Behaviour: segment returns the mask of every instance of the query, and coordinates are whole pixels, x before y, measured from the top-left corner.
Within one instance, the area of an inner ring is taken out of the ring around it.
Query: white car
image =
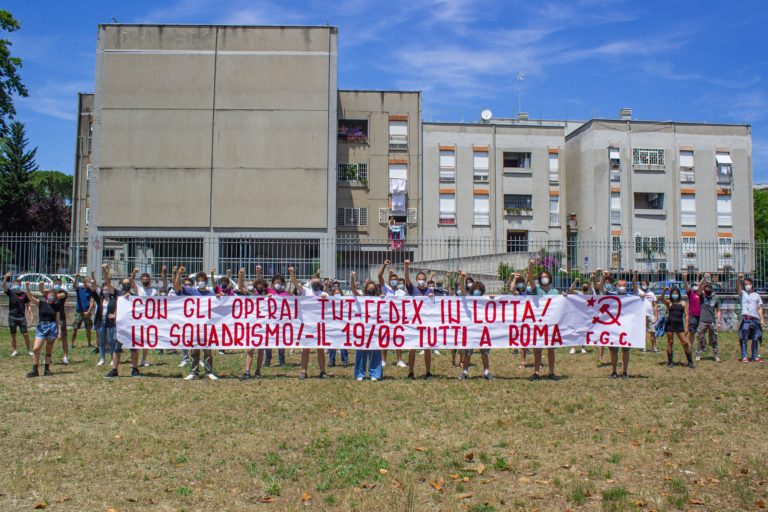
[[[53,279],[60,278],[65,291],[71,291],[74,289],[74,285],[75,281],[73,276],[66,274],[52,274],[49,276]]]
[[[28,282],[32,291],[37,291],[38,287],[38,283],[43,282],[47,286],[53,287],[53,281],[48,275],[40,273],[25,273],[27,274],[22,274],[16,277],[22,282],[22,288],[25,289]]]

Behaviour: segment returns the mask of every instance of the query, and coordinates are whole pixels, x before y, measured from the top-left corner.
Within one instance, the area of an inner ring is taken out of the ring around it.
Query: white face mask
[[[751,292],[752,290],[752,285],[750,284],[746,284],[748,285],[744,285],[746,286],[744,287],[747,292]]]
[[[254,288],[253,285],[248,285],[247,288],[247,290],[252,292]]]
[[[620,294],[625,294],[627,290],[628,289],[624,286],[620,286],[617,288],[617,292]]]
[[[547,277],[542,277],[541,280],[541,284],[544,286],[546,286],[550,284],[550,279]]]
[[[421,279],[419,280],[417,280],[417,285],[421,288],[423,288],[425,286],[426,282],[425,280]]]
[[[83,288],[85,287],[85,283],[81,282],[79,282],[78,285],[79,288]]]
[[[694,285],[693,284],[692,289],[694,292],[698,290],[698,285]]]
[[[198,289],[202,289],[206,288],[207,284],[207,282],[205,281],[198,281],[196,286],[197,286]]]
[[[398,283],[397,280],[390,280],[390,286],[394,288],[395,286],[396,288]]]
[[[405,289],[405,285],[401,283],[400,283],[398,284],[397,285],[397,289],[401,290]]]
[[[284,289],[284,285],[281,283],[275,283],[274,288],[277,291],[281,291]]]

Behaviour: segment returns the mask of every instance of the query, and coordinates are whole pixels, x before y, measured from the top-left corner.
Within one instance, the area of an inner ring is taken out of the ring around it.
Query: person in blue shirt
[[[528,281],[527,285],[527,289],[536,290],[533,294],[538,296],[555,295],[560,295],[560,293],[552,284],[552,276],[550,272],[546,270],[542,270],[539,274],[537,284],[534,280],[534,268],[535,260],[530,259],[527,276]],[[541,379],[539,372],[542,365],[542,348],[533,348],[534,358],[534,373],[529,379],[533,381]],[[555,374],[555,350],[552,348],[548,348],[547,353],[549,371],[548,380],[558,381],[560,377]]]
[[[186,286],[181,284],[181,277],[187,270],[182,266],[174,277],[174,289],[177,295],[194,296],[216,296],[213,285],[209,280],[209,276],[204,272],[198,272],[195,277],[195,286]],[[199,379],[198,373],[200,365],[201,349],[190,349],[191,363],[189,374],[183,379],[189,381]],[[212,365],[213,357],[213,350],[207,349],[202,349],[205,377],[214,382],[219,378],[214,374]],[[211,280],[215,274],[215,268],[211,272]]]
[[[95,310],[96,303],[93,293],[91,289],[90,280],[79,275],[79,273],[75,275],[75,284],[76,304],[75,315],[72,327],[71,347],[74,349],[77,333],[81,326],[85,326],[88,347],[92,348],[92,337],[93,323],[92,314]]]

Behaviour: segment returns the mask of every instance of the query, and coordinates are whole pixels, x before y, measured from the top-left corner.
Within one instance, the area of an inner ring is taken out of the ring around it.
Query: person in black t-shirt
[[[17,340],[16,336],[17,330],[20,331],[24,339],[27,351],[31,356],[30,345],[30,341],[27,327],[26,312],[29,302],[28,298],[22,289],[21,282],[19,279],[14,280],[12,285],[9,289],[8,284],[11,277],[11,273],[7,273],[2,282],[2,287],[4,292],[9,298],[9,310],[8,324],[10,329],[12,349],[11,357],[15,357],[18,355],[17,348]]]
[[[69,364],[68,355],[67,325],[65,307],[66,300],[68,295],[63,286],[61,278],[55,277],[53,283],[53,290],[57,299],[56,306],[59,310],[60,317],[59,322],[59,338],[61,341],[64,354],[62,362],[66,365]]]
[[[40,299],[33,296],[30,291],[30,286],[28,282],[26,285],[26,294],[30,303],[39,307],[39,321],[36,331],[35,340],[33,348],[33,366],[31,371],[27,373],[27,377],[36,377],[40,375],[38,370],[41,350],[44,343],[46,347],[44,370],[44,375],[48,376],[53,374],[50,370],[51,356],[54,344],[58,336],[58,329],[60,318],[59,309],[56,304],[58,300],[56,293],[52,290],[45,290],[42,282],[39,283]]]

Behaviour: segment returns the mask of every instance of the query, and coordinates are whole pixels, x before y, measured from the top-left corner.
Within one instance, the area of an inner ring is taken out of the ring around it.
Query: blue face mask
[[[518,291],[523,291],[525,288],[525,284],[521,282],[520,282],[515,285],[517,286],[515,286]]]
[[[676,293],[675,294],[671,294],[671,299],[672,301],[676,301],[680,299],[680,295]]]
[[[528,292],[529,294],[533,292],[533,290],[531,286],[526,286],[525,290],[527,294]]]
[[[12,290],[16,292],[20,292],[21,290],[21,285],[13,285],[12,288]]]
[[[610,283],[606,283],[604,286],[605,290],[607,291],[611,291],[613,289],[613,285]]]
[[[472,295],[475,296],[480,296],[482,295],[480,290],[473,290]]]

